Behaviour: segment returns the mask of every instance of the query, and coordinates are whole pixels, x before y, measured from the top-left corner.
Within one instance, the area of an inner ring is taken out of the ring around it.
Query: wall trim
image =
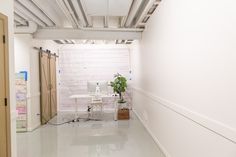
[[[162,145],[158,139],[151,130],[145,122],[138,113],[138,112],[134,109],[132,110],[141,122],[145,128],[151,136],[157,145],[158,145],[162,152],[165,156],[166,157],[171,157],[166,148]]]
[[[176,104],[172,102],[159,97],[149,92],[137,87],[133,87],[133,90],[140,93],[153,100],[157,102],[161,105],[170,110],[192,121],[197,124],[222,137],[226,139],[235,144],[236,144],[236,128],[233,128],[216,120],[191,110],[180,105]]]

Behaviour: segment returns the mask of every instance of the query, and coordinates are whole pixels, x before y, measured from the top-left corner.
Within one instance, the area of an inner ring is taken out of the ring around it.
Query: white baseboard
[[[31,127],[28,127],[27,130],[28,131],[30,132],[33,131],[41,126],[41,123],[40,122]]]
[[[160,142],[158,139],[151,130],[146,124],[139,114],[137,112],[134,108],[133,110],[132,110],[141,122],[148,132],[159,147],[164,155],[166,156],[164,157],[171,157],[167,150],[166,149]]]

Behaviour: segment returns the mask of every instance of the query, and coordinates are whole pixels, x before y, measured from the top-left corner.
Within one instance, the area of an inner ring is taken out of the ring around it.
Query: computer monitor
[[[108,82],[106,81],[102,81],[98,82],[98,84],[100,88],[100,92],[103,94],[107,94],[108,92]]]
[[[108,82],[106,81],[88,81],[87,83],[87,87],[88,93],[93,94],[95,94],[96,89],[97,85],[97,83],[100,89],[100,93],[105,94],[109,93],[108,92]]]
[[[88,93],[93,94],[94,94],[96,90],[97,82],[93,81],[94,82],[90,81],[88,82],[87,83],[87,87]]]

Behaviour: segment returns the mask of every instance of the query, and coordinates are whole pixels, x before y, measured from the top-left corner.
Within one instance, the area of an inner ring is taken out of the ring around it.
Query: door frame
[[[4,45],[5,59],[5,82],[6,92],[5,90],[7,101],[6,112],[7,118],[6,116],[7,122],[6,120],[7,126],[7,157],[11,157],[11,126],[10,109],[10,99],[9,76],[9,49],[8,26],[8,17],[5,15],[1,13],[0,14],[0,20],[1,18],[4,22],[4,29],[5,41]]]

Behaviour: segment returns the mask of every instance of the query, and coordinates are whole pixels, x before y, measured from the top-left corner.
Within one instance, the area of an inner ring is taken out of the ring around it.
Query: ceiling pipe
[[[77,26],[80,25],[80,21],[78,21],[73,10],[72,9],[68,1],[69,0],[63,0],[65,5],[65,6],[69,12],[70,15],[75,22]]]
[[[47,17],[51,19],[51,20],[56,26],[61,27],[63,26],[63,23],[61,17],[58,16],[56,12],[52,11],[51,5],[47,4],[46,5],[44,0],[31,0],[33,4],[34,3],[40,10],[42,10]]]
[[[71,40],[75,45],[76,41],[74,40]]]
[[[78,28],[76,24],[72,18],[69,12],[64,4],[65,3],[61,0],[56,0],[56,1],[60,8],[62,10],[66,17],[71,23],[73,28]]]
[[[14,13],[16,14],[26,21],[30,21],[28,20],[30,19],[23,14],[16,8],[14,8]]]
[[[134,0],[132,6],[131,7],[131,11],[130,9],[129,15],[125,23],[125,27],[127,27],[131,26],[133,19],[134,21],[135,16],[139,10],[140,7],[143,1],[144,0]]]
[[[92,24],[92,19],[86,12],[86,7],[84,1],[85,0],[78,0],[78,2],[79,2],[81,7],[83,10],[84,15],[87,21],[89,27],[92,27],[93,23]]]
[[[104,18],[104,26],[105,28],[109,28],[109,7],[110,3],[109,5],[109,0],[107,0],[107,9],[106,16]]]
[[[36,18],[37,17],[44,22],[47,26],[51,26],[51,27],[55,25],[53,21],[52,23],[52,21],[44,12],[31,1],[27,0],[18,0],[18,2],[19,2],[24,6],[30,11],[35,14]]]
[[[46,24],[36,17],[33,13],[23,6],[17,1],[15,1],[14,4],[15,10],[19,10],[17,12],[19,11],[20,12],[25,16],[22,16],[26,19],[29,19],[35,22],[39,25],[43,27],[46,27]]]
[[[19,24],[23,25],[27,25],[27,22],[18,15],[15,13],[14,16],[14,20],[18,22]]]
[[[104,27],[107,28],[109,27],[109,16],[104,16]]]
[[[127,16],[123,16],[125,17],[121,17],[120,20],[120,27],[124,27],[125,24],[127,19]]]
[[[83,26],[87,26],[87,23],[84,17],[81,9],[77,0],[71,0],[72,3],[75,11],[78,16],[78,17],[81,22]]]
[[[18,21],[14,20],[14,26],[21,25]]]
[[[160,1],[161,0],[149,0],[149,1],[146,6],[144,10],[143,10],[141,14],[137,19],[135,23],[135,27],[136,27],[140,24],[138,23],[141,23],[144,18],[148,13],[149,9],[155,4],[155,6],[157,2],[159,5]]]
[[[109,31],[107,32],[112,31],[112,32],[114,31],[131,32],[141,32],[145,30],[141,28],[99,28],[89,27],[85,27],[81,26],[78,22],[77,24],[77,28],[78,28],[85,31]],[[72,23],[74,23],[73,20],[72,16],[71,18],[71,12],[70,14],[69,10],[65,9],[67,8],[63,3],[59,2],[63,0],[56,0],[58,3],[60,7],[67,16]],[[71,9],[70,11],[72,11]]]
[[[131,11],[136,0],[132,0],[132,2],[127,16],[124,16],[120,18],[120,27],[125,27],[125,24],[127,20],[130,15]]]
[[[38,27],[37,28],[37,24],[32,21],[28,21],[28,26],[16,26],[14,30],[15,32],[15,34],[32,34],[36,32]]]
[[[32,4],[36,7],[37,7],[39,11],[41,11],[46,18],[51,22],[51,25],[52,23],[54,27],[55,26],[57,22],[55,22],[54,18],[50,18],[52,17],[50,16],[46,13],[44,9],[41,9],[46,7],[41,7],[35,0],[31,0]]]

